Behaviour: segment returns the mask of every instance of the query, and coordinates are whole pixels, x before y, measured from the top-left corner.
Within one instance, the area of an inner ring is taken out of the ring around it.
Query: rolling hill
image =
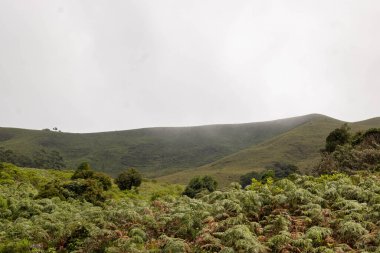
[[[30,130],[11,128],[0,128],[0,146],[9,149],[31,156],[37,150],[44,149],[48,151],[53,150],[59,151],[69,167],[76,167],[81,161],[88,161],[94,169],[102,171],[115,175],[125,168],[130,167],[135,167],[150,177],[160,176],[187,169],[192,169],[209,163],[282,134],[315,118],[318,115],[307,115],[303,116],[266,122],[240,124],[216,125],[189,127],[150,128],[121,131],[83,134],[57,132],[42,130]]]
[[[214,177],[219,181],[221,185],[225,185],[232,181],[237,181],[241,175],[253,171],[259,171],[269,166],[275,162],[284,162],[297,165],[300,169],[306,172],[319,160],[320,156],[319,150],[324,147],[325,139],[328,134],[334,129],[340,127],[344,122],[322,115],[315,115],[313,118],[303,124],[277,136],[271,139],[244,149],[228,156],[208,164],[192,170],[186,170],[166,176],[160,177],[161,180],[175,183],[186,183],[188,179],[196,175],[210,175]],[[374,118],[368,120],[349,124],[353,132],[370,128],[380,127],[380,118]]]
[[[64,158],[69,168],[75,168],[80,162],[88,161],[95,170],[103,171],[114,176],[124,169],[130,167],[135,167],[149,177],[155,177],[160,180],[175,183],[187,183],[190,178],[196,175],[212,175],[223,185],[238,179],[244,173],[261,170],[276,162],[284,162],[296,164],[306,172],[319,158],[319,150],[323,147],[326,136],[334,129],[341,126],[344,122],[319,114],[312,114],[303,116],[265,122],[187,127],[171,127],[149,128],[132,130],[83,134],[58,132],[42,130],[31,130],[11,128],[0,128],[0,146],[31,156],[35,150],[44,149],[48,151],[57,150]],[[380,117],[349,124],[354,131],[367,129],[373,127],[380,127]]]

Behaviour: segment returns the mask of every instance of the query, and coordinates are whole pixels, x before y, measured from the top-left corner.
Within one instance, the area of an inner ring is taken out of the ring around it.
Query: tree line
[[[49,151],[44,150],[46,149],[41,149],[37,151],[33,152],[32,156],[30,157],[26,155],[16,152],[10,149],[5,149],[4,147],[0,147],[0,162],[4,162],[11,163],[18,166],[23,167],[29,167],[46,169],[50,168],[51,169],[62,169],[66,167],[66,164],[63,158],[59,152],[55,150]]]

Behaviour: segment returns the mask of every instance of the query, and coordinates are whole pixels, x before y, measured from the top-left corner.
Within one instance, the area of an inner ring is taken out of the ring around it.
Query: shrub
[[[140,173],[135,169],[133,168],[131,168],[126,171],[120,174],[119,175],[116,179],[115,182],[118,186],[120,190],[129,190],[133,188],[131,187],[136,187],[140,186],[142,181],[142,177]]]
[[[268,248],[263,245],[259,242],[257,238],[250,230],[247,226],[243,225],[237,225],[224,232],[222,237],[223,243],[227,246],[234,248],[238,252],[264,253],[268,252]]]
[[[101,205],[101,202],[104,202],[106,198],[105,197],[103,193],[103,188],[102,184],[95,180],[91,179],[86,179],[88,180],[77,180],[64,184],[63,187],[64,188],[70,191],[70,193],[74,193],[69,197],[73,197],[78,199],[85,200],[89,202],[94,204]]]
[[[82,178],[80,179],[85,179],[93,177],[94,172],[92,170],[89,164],[90,163],[84,162],[80,164],[75,172],[71,178],[72,179],[77,179]]]
[[[346,123],[343,126],[334,130],[328,135],[326,139],[325,150],[330,153],[331,153],[335,150],[338,145],[343,145],[349,142],[350,136],[349,129]]]
[[[323,244],[326,237],[331,235],[332,232],[331,229],[322,227],[314,226],[307,230],[305,237],[312,240],[314,246],[319,246]]]
[[[30,252],[31,243],[28,240],[24,239],[19,241],[14,241],[7,243],[0,243],[0,253],[15,253]]]
[[[98,181],[102,184],[103,190],[107,191],[108,190],[112,187],[112,180],[107,174],[99,172],[95,172],[92,177],[94,179]]]
[[[192,198],[193,198],[199,193],[203,191],[206,191],[211,192],[215,191],[217,187],[217,183],[212,177],[208,176],[203,176],[205,177],[196,177],[192,179],[191,180],[185,189],[184,193],[182,194]]]
[[[359,223],[352,221],[348,221],[341,224],[339,229],[338,231],[340,238],[349,244],[352,244],[362,236],[368,233],[368,231]]]

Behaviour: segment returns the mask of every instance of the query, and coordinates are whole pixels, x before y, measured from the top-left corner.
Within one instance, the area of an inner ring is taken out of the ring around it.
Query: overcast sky
[[[261,121],[313,113],[320,113],[348,121],[356,121],[380,115],[380,0],[280,0],[276,1],[210,0],[149,0],[112,0],[66,0],[62,1],[50,0],[0,0],[0,126],[39,129],[56,127],[66,132],[88,132],[117,130],[156,126],[178,126]]]

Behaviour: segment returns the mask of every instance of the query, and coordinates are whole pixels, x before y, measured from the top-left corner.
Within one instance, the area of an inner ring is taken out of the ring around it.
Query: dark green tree
[[[294,173],[300,173],[299,168],[295,165],[287,163],[280,162],[276,162],[270,167],[274,172],[274,177],[277,178],[284,178]]]
[[[205,190],[209,192],[212,192],[216,190],[217,186],[217,181],[212,178],[213,177],[208,176],[200,177],[199,176],[191,179],[191,180],[185,189],[184,193],[182,194],[192,198],[193,198],[199,193]]]
[[[341,126],[341,127],[334,130],[328,135],[326,139],[325,150],[326,151],[329,153],[333,153],[338,145],[343,145],[350,142],[350,135],[349,131],[350,129],[347,124],[345,124]]]
[[[112,187],[112,180],[107,174],[99,172],[95,172],[92,177],[94,179],[98,181],[102,184],[103,190],[107,191],[108,190]]]
[[[115,182],[118,186],[120,190],[129,190],[133,188],[131,187],[136,187],[140,186],[142,181],[142,177],[140,173],[135,169],[134,168],[130,168],[126,171],[121,173],[115,180]]]
[[[11,163],[18,166],[23,167],[33,167],[33,162],[28,156],[14,152],[13,150],[5,149],[2,147],[0,147],[0,162],[4,162]]]
[[[83,180],[84,179],[80,179],[69,182],[63,185],[63,188],[68,189],[72,195],[73,193],[73,196],[69,196],[81,200],[85,200],[96,205],[102,205],[102,204],[106,199],[106,198],[103,193],[103,185],[98,181],[93,179],[89,179]]]
[[[90,163],[84,162],[82,162],[78,167],[74,174],[73,175],[71,179],[80,179],[78,178],[85,179],[92,178],[94,173],[92,170],[92,169],[89,164]]]

